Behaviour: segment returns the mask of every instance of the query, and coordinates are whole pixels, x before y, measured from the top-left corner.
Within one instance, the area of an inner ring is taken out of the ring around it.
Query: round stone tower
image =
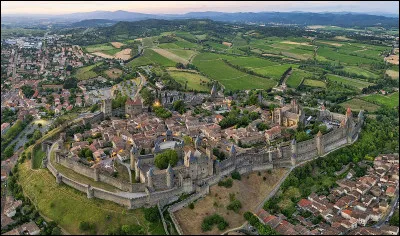
[[[166,176],[167,186],[168,188],[172,188],[174,184],[174,175],[173,170],[170,164],[169,164],[167,169],[166,172]]]
[[[154,187],[153,186],[153,181],[154,171],[152,166],[148,171],[147,174],[147,178],[148,182],[147,186],[150,188]]]

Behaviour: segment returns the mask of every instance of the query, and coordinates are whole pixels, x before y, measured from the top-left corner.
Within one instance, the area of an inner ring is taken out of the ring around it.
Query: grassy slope
[[[205,85],[201,85],[200,83],[200,79],[201,80],[208,82],[210,80],[209,79],[201,75],[193,73],[183,72],[178,72],[176,71],[172,72],[172,71],[168,73],[178,82],[184,86],[187,80],[188,82],[187,88],[199,91],[207,91],[211,90]]]
[[[54,177],[47,169],[41,169],[33,171],[29,168],[30,164],[29,161],[20,165],[19,170],[20,175],[19,180],[25,195],[28,196],[43,215],[55,221],[70,233],[75,234],[83,234],[79,229],[79,223],[82,221],[88,221],[95,224],[97,234],[104,234],[107,229],[113,227],[126,224],[135,225],[141,225],[154,234],[163,234],[162,225],[163,224],[159,223],[152,225],[144,219],[141,209],[129,210],[112,202],[99,199],[88,199],[85,194],[80,192],[65,185],[57,185]],[[111,216],[110,220],[105,219],[107,215]]]
[[[379,94],[374,94],[363,97],[363,100],[380,104],[388,106],[392,108],[393,108],[399,105],[399,92],[395,92],[387,96]]]
[[[335,75],[328,74],[326,79],[337,82],[341,84],[347,85],[353,87],[354,87],[360,90],[373,84],[368,82],[354,79],[344,77]]]
[[[262,88],[267,89],[272,88],[276,83],[275,81],[247,74],[231,67],[224,63],[220,58],[224,58],[224,55],[221,55],[209,53],[203,53],[198,55],[194,58],[193,62],[200,70],[211,78],[220,82],[229,90]]]

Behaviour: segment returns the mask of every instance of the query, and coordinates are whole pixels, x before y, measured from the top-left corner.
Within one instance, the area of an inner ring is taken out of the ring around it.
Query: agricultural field
[[[115,49],[112,45],[108,43],[103,43],[105,44],[100,44],[92,45],[85,47],[82,48],[87,51],[89,53],[105,51],[111,50]]]
[[[305,79],[305,82],[304,80],[303,85],[308,86],[315,87],[326,88],[326,84],[322,81],[309,79]]]
[[[78,80],[85,80],[96,77],[97,75],[98,74],[93,71],[91,71],[93,68],[101,64],[101,62],[100,62],[93,65],[84,67],[78,69],[76,73],[76,76]]]
[[[177,63],[157,53],[151,49],[145,49],[143,55],[139,57],[134,59],[127,64],[129,66],[133,66],[133,67],[151,64],[158,64],[162,66],[171,67],[175,66],[176,64]]]
[[[112,68],[112,69],[107,70],[106,69],[105,74],[112,79],[115,79],[122,75],[123,71],[122,73],[122,70],[116,68]]]
[[[207,86],[207,82],[211,81],[208,78],[196,73],[185,72],[175,71],[169,71],[169,73],[172,77],[176,81],[184,86],[186,86],[185,85],[187,81],[187,90],[193,90],[200,91],[209,92],[210,88]]]
[[[264,75],[270,77],[275,80],[279,80],[285,71],[290,67],[295,68],[299,66],[295,64],[280,64],[276,62],[270,61],[266,59],[263,59],[255,57],[227,57],[227,60],[231,63],[251,70],[259,74]]]
[[[326,76],[328,80],[337,82],[337,83],[349,86],[356,88],[360,90],[374,84],[364,81],[358,80],[340,76],[328,74],[327,76]]]
[[[293,69],[293,70],[290,76],[287,78],[286,85],[291,88],[296,88],[300,85],[301,81],[305,78],[310,78],[313,76],[312,73],[305,71],[297,69]]]
[[[260,172],[260,175],[256,172],[241,176],[241,181],[234,180],[231,189],[216,185],[210,187],[210,194],[194,203],[194,209],[190,209],[186,207],[174,213],[182,229],[184,234],[198,235],[202,234],[215,235],[220,234],[229,229],[238,227],[244,223],[243,213],[247,211],[254,211],[256,208],[271,191],[274,187],[285,174],[288,171],[284,169],[273,169],[270,175],[267,171]],[[202,232],[201,227],[202,220],[207,216],[215,213],[217,213],[223,217],[229,224],[228,228],[223,231],[218,230],[215,225],[211,231]],[[238,213],[225,209],[230,202],[230,194],[234,194],[236,199],[240,201],[242,206]]]
[[[396,92],[389,95],[374,94],[363,97],[362,99],[369,102],[381,105],[389,106],[387,107],[393,108],[397,107],[399,104],[399,92]]]
[[[350,100],[342,103],[340,104],[339,105],[345,108],[350,107],[352,110],[357,111],[363,110],[365,111],[372,112],[376,112],[374,111],[378,110],[379,106],[374,104],[357,98],[354,98]]]
[[[172,49],[167,50],[167,49],[154,48],[152,50],[164,57],[165,57],[173,61],[178,63],[179,62],[183,64],[187,64],[189,63],[189,59],[195,54],[195,52],[190,50]]]
[[[366,69],[354,66],[347,66],[342,70],[349,73],[353,73],[357,75],[364,76],[370,78],[377,79],[379,76],[376,74]]]
[[[57,185],[54,176],[46,169],[38,169],[33,172],[30,168],[30,161],[27,161],[19,166],[19,183],[22,187],[24,193],[39,210],[42,215],[53,220],[69,233],[75,235],[85,233],[79,230],[79,222],[86,221],[95,224],[95,234],[105,234],[108,229],[118,227],[122,225],[139,225],[143,227],[144,231],[150,234],[165,234],[161,223],[151,223],[145,220],[142,209],[129,210],[115,203],[95,198],[89,200],[85,194],[65,185]]]
[[[267,89],[271,88],[276,85],[276,82],[272,80],[251,75],[247,74],[236,69],[228,65],[220,59],[226,57],[223,55],[208,53],[201,53],[196,56],[193,61],[193,64],[199,68],[199,70],[211,78],[220,82],[229,90],[238,90],[260,88]]]

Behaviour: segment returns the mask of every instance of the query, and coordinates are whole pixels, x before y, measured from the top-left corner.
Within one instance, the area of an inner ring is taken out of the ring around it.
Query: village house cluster
[[[394,203],[396,192],[399,186],[399,160],[398,155],[379,155],[373,162],[373,167],[362,162],[357,164],[367,167],[367,171],[365,175],[360,177],[355,177],[355,172],[351,169],[345,178],[337,181],[338,187],[333,188],[327,196],[313,193],[306,198],[299,201],[296,208],[300,211],[308,211],[314,216],[321,216],[326,223],[320,223],[316,225],[309,220],[298,214],[295,218],[301,223],[294,225],[287,221],[284,215],[280,214],[276,216],[269,213],[263,210],[257,213],[259,217],[266,224],[275,229],[278,233],[282,234],[319,235],[317,234],[332,235],[339,235],[343,234],[356,235],[363,235],[367,234],[380,235],[398,235],[399,231],[399,227],[384,225],[379,228],[373,227],[374,224],[383,220],[389,215],[391,210],[390,203]]]

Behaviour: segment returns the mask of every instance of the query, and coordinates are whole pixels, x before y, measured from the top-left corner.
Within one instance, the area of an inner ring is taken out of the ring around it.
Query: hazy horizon
[[[204,12],[208,11],[229,12],[269,12],[273,11],[282,12],[300,11],[313,12],[347,12],[370,13],[378,12],[392,14],[399,14],[399,1],[373,1],[369,2],[355,1],[348,1],[344,2],[336,1],[288,1],[290,2],[274,1],[269,2],[241,1],[224,2],[218,1],[214,2],[206,1],[186,1],[180,2],[174,1],[162,2],[158,1],[150,2],[137,1],[125,2],[115,1],[111,2],[107,1],[103,2],[96,1],[92,2],[78,1],[70,1],[72,2],[60,1],[56,2],[52,1],[35,1],[31,2],[21,1],[17,2],[1,1],[1,14],[57,15],[73,13],[80,13],[96,11],[116,11],[121,10],[125,11],[152,14],[184,14],[190,12]]]

